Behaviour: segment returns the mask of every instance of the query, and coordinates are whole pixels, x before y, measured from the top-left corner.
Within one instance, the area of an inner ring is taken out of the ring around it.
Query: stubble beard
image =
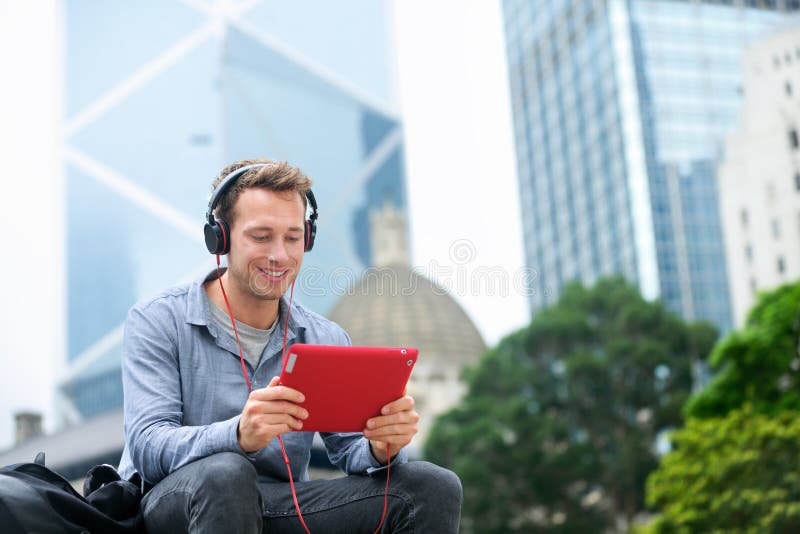
[[[254,267],[248,270],[247,277],[247,287],[248,293],[258,300],[269,301],[278,300],[284,295],[296,276],[294,268],[288,268],[288,272],[285,279],[279,284],[268,282],[260,273],[258,267]]]
[[[257,271],[248,269],[244,272],[235,265],[229,263],[227,273],[229,276],[229,283],[234,286],[239,294],[261,301],[272,301],[280,299],[283,293],[276,295],[276,286],[272,284],[267,284],[259,279]]]

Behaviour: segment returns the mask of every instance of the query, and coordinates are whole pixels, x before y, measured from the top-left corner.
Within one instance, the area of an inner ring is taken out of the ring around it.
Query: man
[[[304,527],[296,513],[286,467],[277,437],[283,436],[303,517],[312,532],[374,532],[382,516],[388,452],[392,455],[388,505],[382,532],[457,532],[462,495],[459,479],[451,472],[426,462],[408,462],[404,449],[418,429],[413,397],[405,396],[385,405],[380,416],[370,419],[363,433],[321,433],[330,460],[349,475],[338,479],[309,481],[307,471],[313,434],[299,432],[308,413],[297,404],[303,401],[303,393],[277,384],[283,347],[298,343],[350,345],[348,334],[335,324],[291,301],[284,296],[299,272],[305,250],[313,236],[305,217],[311,181],[296,167],[267,160],[243,160],[226,167],[214,183],[216,189],[227,175],[225,189],[220,191],[215,216],[225,224],[210,235],[221,239],[223,254],[229,248],[226,270],[214,270],[203,280],[174,288],[133,307],[126,322],[123,350],[123,374],[126,443],[119,470],[125,479],[137,471],[151,488],[141,503],[148,532],[304,532]],[[253,388],[249,395],[244,370]]]

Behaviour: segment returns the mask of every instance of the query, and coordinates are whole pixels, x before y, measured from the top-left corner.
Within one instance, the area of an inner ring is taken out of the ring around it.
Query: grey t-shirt
[[[245,359],[249,362],[254,369],[257,367],[264,349],[268,342],[272,333],[277,325],[277,317],[274,323],[266,330],[256,328],[236,320],[236,325]],[[226,311],[222,309],[209,299],[211,313],[215,321],[235,340],[235,336],[230,317]]]

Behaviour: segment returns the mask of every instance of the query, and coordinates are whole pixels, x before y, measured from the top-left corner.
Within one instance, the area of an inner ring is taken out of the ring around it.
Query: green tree
[[[726,417],[689,420],[685,428],[673,435],[675,450],[664,457],[660,467],[649,479],[647,485],[648,503],[662,510],[662,515],[655,520],[652,532],[663,534],[672,533],[800,533],[800,470],[796,467],[800,453],[800,418],[796,412],[788,411],[772,416],[757,413],[747,404],[743,409],[730,412]]]
[[[681,408],[691,389],[691,363],[706,357],[717,334],[706,324],[686,324],[659,304],[645,301],[634,288],[619,278],[602,280],[589,290],[575,284],[565,287],[559,302],[538,314],[530,326],[505,338],[466,374],[468,392],[461,405],[438,420],[426,444],[426,457],[452,468],[461,476],[465,493],[463,523],[465,532],[596,532],[613,527],[621,517],[629,522],[644,509],[644,486],[647,475],[658,465],[654,445],[661,431],[681,424]]]
[[[798,356],[798,340],[800,336],[800,284],[789,284],[762,295],[749,314],[744,328],[733,332],[716,346],[709,360],[710,366],[715,372],[715,376],[707,387],[687,403],[686,414],[693,417],[708,417],[721,416],[750,402],[758,412],[776,413],[786,409],[800,410],[800,360]]]
[[[684,412],[690,417],[687,427],[673,436],[674,451],[664,457],[658,470],[651,475],[647,487],[648,502],[662,513],[653,524],[654,532],[800,532],[800,469],[797,464],[800,447],[800,361],[797,354],[800,335],[800,284],[789,284],[762,295],[750,313],[744,327],[730,334],[714,348],[708,362],[717,373],[707,387],[687,402]]]

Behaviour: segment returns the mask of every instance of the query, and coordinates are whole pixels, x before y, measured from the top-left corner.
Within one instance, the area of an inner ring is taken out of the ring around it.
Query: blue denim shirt
[[[137,471],[147,483],[154,484],[186,464],[219,452],[234,452],[247,456],[254,464],[262,481],[289,481],[277,438],[255,453],[245,454],[238,445],[237,430],[241,411],[249,394],[242,372],[236,341],[220,328],[212,317],[203,283],[216,277],[216,270],[203,280],[170,289],[154,298],[137,304],[128,313],[123,341],[122,374],[124,397],[125,444],[119,468],[120,474],[125,480]],[[334,345],[350,345],[349,337],[340,326],[292,302],[286,346],[297,342]],[[371,455],[368,441],[359,433],[321,433],[330,461],[348,474],[364,473],[382,466]],[[280,374],[286,309],[288,304],[284,296],[279,305],[279,321],[255,369],[246,361],[246,366],[254,389],[266,386],[271,378]],[[306,480],[314,432],[292,432],[284,435],[284,441],[295,480]],[[393,463],[406,462],[406,454],[402,450]]]

